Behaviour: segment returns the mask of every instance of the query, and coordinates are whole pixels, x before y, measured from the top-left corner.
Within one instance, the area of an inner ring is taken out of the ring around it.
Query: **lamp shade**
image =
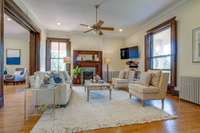
[[[66,64],[70,64],[71,60],[71,58],[69,57],[64,57],[64,63]]]
[[[104,61],[106,65],[107,64],[110,64],[111,63],[111,59],[108,57],[106,57]]]

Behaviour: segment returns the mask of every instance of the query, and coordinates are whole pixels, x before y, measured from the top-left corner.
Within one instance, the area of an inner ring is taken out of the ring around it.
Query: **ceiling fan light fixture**
[[[119,32],[123,32],[123,29],[121,28],[120,27]]]
[[[9,17],[7,17],[7,21],[11,21],[11,18]]]
[[[57,26],[61,26],[61,23],[59,22],[57,22]]]

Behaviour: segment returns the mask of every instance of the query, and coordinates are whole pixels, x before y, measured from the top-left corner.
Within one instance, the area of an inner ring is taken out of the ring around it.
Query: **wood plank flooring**
[[[164,110],[169,113],[171,114],[175,114],[179,117],[178,118],[173,120],[161,121],[143,124],[133,125],[114,128],[101,129],[85,132],[80,132],[83,133],[200,133],[200,106],[183,101],[174,96],[168,96],[166,100],[165,101],[165,106]],[[0,133],[29,133],[32,128],[35,124],[39,118],[39,116],[32,117],[30,120],[26,121],[24,119],[24,86],[22,85],[18,85],[16,86],[7,86],[3,89],[5,89],[5,105],[4,107],[0,109]],[[161,102],[159,101],[150,101],[152,102],[147,102],[146,101],[145,106],[157,106],[155,107],[161,108]]]

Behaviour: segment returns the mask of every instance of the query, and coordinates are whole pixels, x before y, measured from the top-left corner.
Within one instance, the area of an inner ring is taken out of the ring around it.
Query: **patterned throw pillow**
[[[151,77],[150,85],[157,87],[159,86],[160,78],[161,74],[161,70],[149,70],[148,72],[150,73],[152,78]]]
[[[140,78],[139,83],[143,85],[148,86],[150,85],[151,78],[151,74],[147,72],[143,72],[143,74],[142,72]]]
[[[53,73],[53,78],[55,83],[57,84],[62,83],[62,80],[59,74],[60,73],[54,72]]]
[[[119,77],[120,79],[124,79],[124,74],[125,76],[124,71],[125,70],[121,70],[119,73]]]
[[[134,71],[129,71],[128,79],[130,82],[134,80],[136,72]]]
[[[128,79],[129,77],[129,71],[130,70],[126,69],[124,71],[124,79]]]
[[[50,78],[48,74],[45,74],[44,78],[43,79],[43,83],[45,84],[49,84],[50,82],[49,83],[49,78]]]

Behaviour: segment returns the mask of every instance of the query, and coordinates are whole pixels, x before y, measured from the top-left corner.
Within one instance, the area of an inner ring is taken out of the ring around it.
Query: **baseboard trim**
[[[179,96],[179,91],[177,90],[172,90],[171,94],[174,96]]]

